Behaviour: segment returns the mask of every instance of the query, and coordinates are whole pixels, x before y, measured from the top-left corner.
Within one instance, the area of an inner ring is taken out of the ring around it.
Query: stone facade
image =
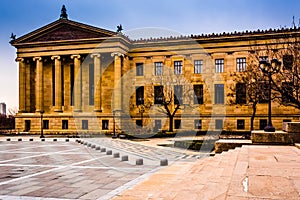
[[[243,121],[244,127],[237,131],[250,131],[250,125],[251,107],[247,105],[229,105],[227,99],[230,85],[233,81],[230,73],[236,71],[238,58],[247,58],[252,45],[261,45],[275,37],[280,38],[287,34],[298,34],[300,30],[290,29],[239,33],[216,35],[207,35],[186,37],[136,40],[132,40],[121,34],[69,20],[64,17],[54,22],[21,37],[10,43],[17,48],[17,61],[19,65],[19,110],[16,120],[16,128],[18,132],[28,131],[32,133],[38,133],[41,128],[41,116],[43,121],[44,133],[91,133],[119,131],[132,132],[141,130],[134,125],[141,119],[145,133],[153,128],[168,129],[168,118],[157,110],[153,104],[154,92],[154,86],[160,84],[154,80],[157,72],[156,63],[163,63],[163,69],[174,69],[175,65],[181,64],[181,80],[188,82],[191,86],[199,84],[203,85],[203,104],[193,105],[184,99],[189,105],[184,109],[177,112],[174,119],[181,122],[180,129],[197,131],[202,130],[237,130],[237,120]],[[273,119],[273,125],[278,129],[282,127],[283,120],[298,121],[300,116],[300,112],[293,108],[279,105],[274,102],[272,107]],[[267,119],[267,104],[259,104],[254,124],[254,129],[260,129],[261,120]],[[141,106],[136,105],[136,88],[144,85],[144,92],[143,99],[146,109],[141,111]],[[216,103],[215,89],[217,84],[224,85],[224,103]],[[216,59],[223,63],[221,71],[216,73]],[[201,60],[199,73],[195,73],[196,61]],[[196,120],[201,120],[201,127],[195,127]],[[136,69],[139,64],[143,65],[141,72]],[[150,106],[146,107],[147,102]]]

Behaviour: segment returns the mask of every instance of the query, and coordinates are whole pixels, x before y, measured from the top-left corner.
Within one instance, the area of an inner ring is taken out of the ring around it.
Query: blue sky
[[[248,30],[264,29],[285,27],[291,27],[292,23],[292,17],[295,16],[296,26],[300,17],[300,1],[294,0],[175,0],[108,0],[23,0],[17,1],[1,0],[0,7],[0,102],[6,102],[9,109],[18,106],[18,68],[17,64],[14,60],[16,56],[16,51],[13,47],[9,45],[9,38],[12,31],[18,37],[56,20],[59,18],[61,6],[65,3],[70,20],[76,21],[115,31],[118,24],[122,24],[125,32],[130,30],[148,27],[156,27],[162,29],[170,30],[185,35],[195,34],[228,32]]]

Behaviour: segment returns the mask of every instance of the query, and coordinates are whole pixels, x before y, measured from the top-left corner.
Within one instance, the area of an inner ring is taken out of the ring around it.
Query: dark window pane
[[[237,128],[238,130],[242,130],[245,129],[245,120],[237,120]]]
[[[30,130],[31,128],[31,120],[25,120],[25,130],[26,132]]]
[[[260,119],[259,124],[260,126],[260,130],[263,130],[267,125],[267,120],[265,119]]]
[[[215,84],[215,104],[224,104],[224,84]]]
[[[200,120],[194,120],[194,128],[197,129],[202,129],[202,121]]]
[[[215,129],[223,129],[223,120],[219,119],[215,120]]]
[[[136,76],[143,76],[144,75],[143,70],[144,72],[143,67],[143,63],[136,63]]]
[[[156,132],[160,129],[161,129],[162,126],[161,121],[162,120],[155,120],[155,124],[154,131]]]
[[[174,74],[182,74],[182,61],[174,61]]]
[[[143,127],[142,120],[136,120],[136,128],[142,128]]]
[[[68,129],[68,120],[62,120],[62,129]]]
[[[49,129],[49,120],[43,120],[43,129]]]
[[[175,129],[180,129],[181,127],[181,120],[175,120]]]
[[[196,85],[192,86],[194,87],[194,96],[195,94],[194,99],[194,104],[203,104],[204,100],[203,102],[203,85]]]
[[[88,128],[88,120],[82,120],[82,128],[83,130],[87,130]]]
[[[163,86],[154,86],[154,103],[157,104],[162,104],[163,102],[163,95],[164,97],[163,90]]]
[[[183,102],[183,95],[182,97],[183,92],[182,85],[175,85],[174,88],[174,104],[178,105],[179,104],[181,105]]]
[[[246,84],[242,83],[237,83],[236,86],[236,103],[239,104],[246,104]]]
[[[286,70],[291,70],[293,65],[293,55],[283,55],[283,69]]]
[[[136,105],[143,105],[144,103],[144,86],[139,86],[141,87],[137,87],[136,90]]]
[[[108,130],[109,128],[109,120],[102,120],[102,130]]]

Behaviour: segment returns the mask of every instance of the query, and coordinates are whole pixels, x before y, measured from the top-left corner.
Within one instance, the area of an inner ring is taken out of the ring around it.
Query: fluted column
[[[62,73],[61,67],[61,63],[60,56],[52,56],[51,59],[54,60],[55,64],[55,106],[54,111],[57,112],[62,112],[62,84],[61,75],[62,77],[61,71]]]
[[[113,53],[112,56],[114,56],[114,85],[113,106],[113,110],[117,111],[121,111],[122,110],[122,106],[121,85],[121,67],[122,63],[121,56],[123,56],[123,54],[117,53]]]
[[[16,62],[19,62],[19,112],[25,112],[26,108],[26,89],[25,72],[25,63],[23,58],[18,58],[17,57]]]
[[[102,82],[101,73],[101,63],[100,54],[92,54],[91,56],[94,60],[94,111],[97,112],[102,112],[102,90],[101,86]]]
[[[82,107],[81,94],[82,96],[81,90],[82,92],[81,87],[82,78],[81,75],[81,66],[80,55],[73,55],[72,54],[71,59],[74,59],[74,77],[75,75],[74,82],[74,107],[73,111],[76,112],[80,112],[82,111]]]
[[[42,58],[40,57],[34,57],[33,60],[34,61],[36,62],[36,85],[35,89],[36,95],[36,112],[40,112],[43,111],[43,67]]]

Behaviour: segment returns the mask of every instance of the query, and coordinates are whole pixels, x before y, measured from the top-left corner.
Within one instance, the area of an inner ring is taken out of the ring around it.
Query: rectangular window
[[[260,130],[264,130],[264,129],[267,125],[267,119],[260,119],[259,122],[259,126]]]
[[[268,61],[268,59],[269,61],[268,56],[259,56],[259,61]]]
[[[223,73],[224,71],[224,59],[216,59],[215,62],[215,72],[218,73]]]
[[[154,86],[154,104],[162,104],[163,102],[163,95],[164,97],[163,90],[163,86]]]
[[[203,104],[204,100],[203,102],[203,86],[202,84],[200,85],[196,85],[192,86],[194,87],[194,104]]]
[[[236,68],[237,72],[242,72],[246,71],[246,58],[237,58],[236,61]]]
[[[284,119],[283,122],[292,122],[292,120],[288,119]]]
[[[177,129],[180,129],[181,127],[181,120],[175,120],[175,127],[173,128]]]
[[[194,128],[197,129],[202,129],[202,121],[200,120],[194,120]]]
[[[283,69],[286,70],[291,70],[293,66],[293,55],[283,55]]]
[[[215,122],[215,129],[221,130],[222,128],[223,130],[223,120],[221,119],[216,119]]]
[[[108,130],[109,128],[109,120],[102,120],[102,130]]]
[[[214,87],[215,91],[215,104],[224,104],[224,84],[215,84],[215,89]]]
[[[136,105],[143,105],[144,103],[144,86],[139,86],[141,87],[136,87]]]
[[[25,120],[25,131],[28,132],[31,128],[31,120]]]
[[[162,126],[161,121],[162,120],[155,120],[155,124],[154,131],[156,132],[160,129],[161,129]]]
[[[94,85],[94,64],[89,64],[89,105],[94,105],[94,88],[95,90]]]
[[[194,73],[197,74],[201,74],[202,72],[203,64],[203,60],[194,60]]]
[[[70,89],[71,91],[70,90],[71,98],[71,106],[74,106],[74,78],[75,80],[74,71],[74,64],[71,64],[70,67],[70,87],[71,85]]]
[[[49,120],[43,120],[43,129],[49,129]]]
[[[268,103],[268,96],[269,92],[268,87],[269,89],[269,84],[266,82],[260,82],[259,89],[260,90],[259,93],[259,103]]]
[[[237,129],[240,130],[244,130],[245,128],[245,120],[241,119],[238,119],[237,122]]]
[[[282,102],[285,103],[290,103],[292,101],[293,93],[293,83],[291,82],[283,82],[282,85]]]
[[[175,85],[174,88],[174,104],[177,105],[181,105],[183,102],[183,89],[182,85]]]
[[[143,76],[144,74],[144,67],[143,63],[136,63],[136,76]]]
[[[143,127],[142,120],[136,120],[136,128],[142,128]]]
[[[155,74],[156,76],[163,75],[163,63],[161,62],[156,62],[154,63],[155,67]]]
[[[82,129],[84,130],[88,130],[88,120],[82,120]]]
[[[246,84],[242,83],[237,83],[236,86],[236,103],[239,104],[246,104]]]
[[[182,61],[174,61],[174,74],[178,74],[176,75],[181,74],[182,74]]]
[[[68,129],[68,120],[62,120],[62,129]]]

